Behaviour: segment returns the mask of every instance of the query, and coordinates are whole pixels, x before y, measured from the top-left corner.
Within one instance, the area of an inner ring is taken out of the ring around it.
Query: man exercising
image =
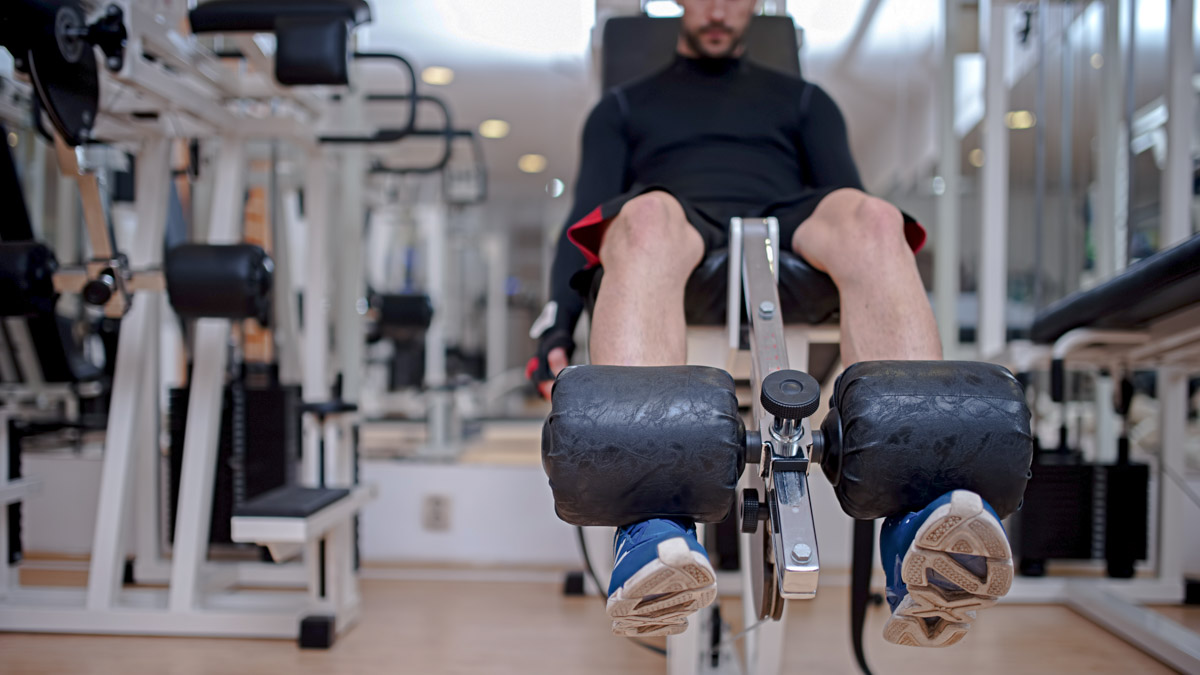
[[[604,274],[592,315],[589,359],[594,364],[633,366],[683,365],[686,361],[684,285],[707,251],[727,245],[730,217],[777,217],[783,243],[834,280],[840,294],[841,350],[845,365],[862,360],[936,360],[942,358],[937,328],[913,256],[925,240],[923,228],[893,205],[866,194],[850,152],[843,117],[833,100],[820,88],[801,79],[771,71],[743,59],[743,36],[755,11],[756,0],[677,0],[684,10],[675,61],[659,73],[608,92],[594,108],[585,125],[574,207],[558,246],[552,273],[552,299],[533,327],[540,351],[528,370],[546,396],[553,376],[567,366],[574,346],[571,336],[584,304],[579,290],[588,288],[593,270],[602,265]],[[1011,570],[1011,555],[1000,524],[991,508],[974,493],[955,490],[918,513],[887,518],[880,536],[892,616],[884,635],[891,642],[929,646],[949,645],[962,638],[977,609],[992,604],[1008,584],[982,583],[974,594],[931,570],[936,560],[985,583],[991,576],[984,546],[968,553],[939,551],[925,535],[937,528],[974,526],[994,546],[1002,540],[1004,556],[990,558],[992,565]],[[662,635],[683,632],[689,616],[715,598],[715,574],[689,520],[653,519],[618,528],[607,608],[619,635]]]

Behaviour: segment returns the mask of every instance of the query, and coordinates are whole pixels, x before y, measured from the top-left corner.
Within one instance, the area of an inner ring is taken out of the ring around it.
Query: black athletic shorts
[[[628,201],[647,192],[662,191],[672,195],[681,205],[688,221],[700,234],[704,242],[706,254],[728,246],[729,223],[733,217],[752,218],[775,217],[779,222],[781,242],[790,244],[797,229],[813,214],[821,200],[837,189],[832,187],[813,189],[792,200],[756,208],[742,203],[694,202],[675,195],[667,188],[656,185],[635,185],[632,189],[605,202],[567,229],[567,236],[584,254],[589,269],[599,265],[599,249],[606,227]],[[907,214],[903,214],[906,238],[914,253],[924,245],[926,234],[924,228]]]

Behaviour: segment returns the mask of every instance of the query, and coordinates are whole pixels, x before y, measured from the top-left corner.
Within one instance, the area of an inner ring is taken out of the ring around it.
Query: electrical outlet
[[[423,500],[421,518],[422,526],[424,530],[432,532],[445,532],[451,530],[451,502],[449,497],[444,495],[426,495]]]

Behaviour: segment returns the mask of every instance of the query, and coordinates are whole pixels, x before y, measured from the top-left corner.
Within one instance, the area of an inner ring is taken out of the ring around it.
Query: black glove
[[[530,337],[538,340],[537,354],[528,361],[526,368],[526,378],[536,383],[554,379],[555,375],[551,372],[548,362],[548,355],[553,349],[562,348],[566,351],[568,362],[572,357],[576,347],[573,337],[574,330],[569,317],[564,312],[560,312],[556,302],[550,301],[531,327]]]

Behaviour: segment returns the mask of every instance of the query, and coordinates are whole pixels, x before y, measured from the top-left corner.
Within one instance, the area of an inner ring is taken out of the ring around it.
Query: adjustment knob
[[[769,374],[762,382],[760,399],[764,409],[769,413],[779,418],[796,421],[809,417],[818,410],[820,393],[819,385],[813,377],[801,371],[791,370],[781,370]]]
[[[86,283],[82,291],[82,295],[85,302],[91,305],[101,307],[105,306],[111,299],[116,289],[115,279],[111,270],[105,270],[96,278],[91,280]]]
[[[757,490],[752,488],[743,489],[743,502],[741,531],[747,534],[751,534],[755,533],[758,527],[758,523],[760,519],[765,519],[765,511],[763,511],[763,516],[760,518],[761,505],[759,501]]]

